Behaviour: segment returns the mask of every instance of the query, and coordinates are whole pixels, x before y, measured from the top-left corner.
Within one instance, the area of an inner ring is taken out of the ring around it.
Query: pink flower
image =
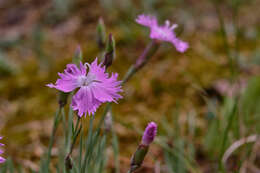
[[[80,117],[87,114],[91,115],[95,113],[97,109],[102,103],[107,102],[116,102],[119,98],[123,97],[117,93],[121,91],[121,81],[117,81],[118,73],[113,73],[109,78],[109,74],[105,72],[105,68],[98,64],[96,57],[95,61],[90,64],[86,63],[83,65],[80,61],[80,65],[79,69],[75,64],[68,64],[66,68],[63,73],[57,73],[60,77],[55,84],[48,84],[47,86],[51,88],[55,88],[63,92],[70,92],[79,88],[79,89],[73,97],[71,105],[73,110],[77,110]],[[86,71],[88,67],[88,72]]]
[[[157,124],[153,122],[150,122],[147,126],[145,130],[142,138],[142,143],[140,144],[147,146],[151,145],[149,144],[152,143],[157,133]]]
[[[0,163],[6,162],[5,161],[5,159],[4,158],[0,156]],[[3,152],[2,148],[1,150],[0,148],[0,154],[4,153]],[[0,143],[0,147],[4,146],[4,144]],[[0,137],[1,140],[3,138],[1,137]]]
[[[150,37],[151,39],[155,39],[172,43],[175,47],[176,47],[177,51],[182,52],[182,53],[186,51],[189,46],[187,45],[189,44],[177,38],[175,32],[174,34],[174,30],[177,26],[177,24],[172,24],[174,25],[170,26],[170,22],[167,20],[165,21],[165,25],[162,26],[158,25],[158,23],[156,17],[142,14],[141,16],[140,14],[136,20],[136,22],[142,25],[150,28]]]

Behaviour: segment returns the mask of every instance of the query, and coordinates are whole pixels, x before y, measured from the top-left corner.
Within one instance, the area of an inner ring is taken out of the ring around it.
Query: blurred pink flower
[[[140,144],[147,146],[151,144],[149,143],[152,143],[157,133],[157,124],[153,122],[150,122],[147,126],[145,130],[142,138],[142,143]]]
[[[104,102],[116,102],[119,98],[123,97],[117,93],[121,91],[121,81],[117,81],[118,74],[113,72],[110,78],[109,74],[105,72],[105,68],[98,64],[96,57],[95,61],[90,64],[86,63],[83,65],[80,61],[80,65],[79,69],[75,64],[68,64],[66,68],[63,73],[57,73],[60,77],[55,84],[48,84],[47,86],[51,88],[55,88],[61,91],[66,92],[70,92],[78,88],[80,88],[73,97],[71,105],[74,110],[78,110],[78,114],[81,118],[85,114],[91,115],[95,113],[97,108]],[[86,71],[88,67],[88,72]]]
[[[0,163],[6,162],[5,161],[5,159],[4,158],[0,156]],[[0,148],[0,154],[4,153],[3,152],[2,148],[1,150]],[[4,144],[0,143],[0,147],[4,146]],[[0,137],[1,140],[3,138],[1,137]]]
[[[220,91],[220,94],[225,96],[232,97],[236,96],[237,95],[242,92],[244,92],[242,91],[246,88],[247,84],[247,81],[244,79],[240,79],[234,83],[231,83],[227,80],[220,80],[215,82],[214,87],[219,93]]]
[[[156,17],[148,15],[140,14],[136,20],[136,22],[142,25],[150,28],[150,37],[151,39],[155,39],[172,43],[175,47],[176,47],[177,51],[182,52],[182,53],[186,51],[189,46],[187,45],[189,44],[177,38],[175,32],[174,34],[174,30],[177,26],[177,24],[172,24],[174,25],[170,26],[170,22],[167,20],[165,21],[165,25],[159,26]]]

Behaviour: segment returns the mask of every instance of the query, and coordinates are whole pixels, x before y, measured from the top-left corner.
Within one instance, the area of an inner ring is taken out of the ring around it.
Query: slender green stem
[[[134,65],[131,66],[128,70],[122,81],[121,85],[123,85],[138,71],[145,65],[156,52],[158,49],[160,45],[160,43],[156,40],[152,40],[147,46],[143,52],[139,57]]]
[[[120,164],[119,159],[118,155],[119,157],[119,152],[118,139],[117,135],[113,126],[112,124],[111,128],[112,138],[112,146],[114,153],[114,157],[115,169],[115,173],[120,173]],[[113,121],[112,112],[111,114],[111,119],[113,125]]]
[[[66,169],[67,171],[71,170],[72,166],[72,161],[70,157],[73,151],[73,149],[75,145],[77,138],[81,131],[82,127],[82,125],[80,123],[80,119],[81,121],[80,117],[78,117],[77,122],[75,128],[75,130],[71,133],[73,134],[72,138],[72,142],[70,146],[70,149],[66,157],[65,156],[65,161]],[[80,126],[78,125],[80,124]]]
[[[234,5],[233,10],[233,19],[232,17],[234,27],[235,29],[235,44],[234,48],[235,46],[234,52],[235,50],[234,59],[235,67],[237,67],[238,69],[237,68],[234,75],[238,75],[237,73],[239,72],[239,51],[240,45],[239,47],[240,41],[240,36],[239,38],[240,34],[239,21],[239,8],[240,4],[239,0],[237,0]]]
[[[78,117],[75,130],[74,130],[73,134],[72,143],[70,147],[70,150],[68,155],[70,155],[72,152],[76,141],[79,134],[80,134],[82,127],[82,126],[81,124],[79,128],[80,117]]]
[[[75,128],[73,132],[73,137],[77,131],[78,130],[81,118],[78,116]]]
[[[85,173],[85,171],[87,163],[88,155],[89,157],[90,147],[92,145],[90,145],[92,142],[93,126],[93,117],[91,116],[90,118],[88,132],[87,140],[86,144],[85,148],[86,146],[85,156],[84,154],[83,166],[81,170],[81,173]]]
[[[134,65],[130,67],[127,72],[122,81],[121,85],[124,85],[134,74],[134,72],[135,74],[137,70],[135,66]]]
[[[70,148],[71,141],[73,134],[72,128],[73,124],[73,114],[74,114],[72,109],[71,106],[69,110],[68,123],[67,129],[66,142],[65,144],[66,148],[66,152],[69,152]]]
[[[80,173],[82,165],[82,160],[83,146],[83,133],[81,133],[80,138],[80,142],[79,146],[80,144],[78,159],[78,172]]]
[[[231,78],[232,81],[233,79],[233,77],[235,72],[233,59],[231,53],[230,47],[228,41],[227,33],[226,33],[224,20],[221,14],[220,7],[219,1],[218,3],[217,1],[219,0],[212,0],[216,3],[214,3],[216,10],[217,15],[220,26],[220,30],[223,41],[223,44],[226,55],[227,55],[230,68]]]
[[[62,119],[62,123],[65,137],[66,135],[67,137],[67,132],[66,121],[66,117],[64,109],[62,109],[61,113]],[[65,138],[65,142],[66,144],[66,140]]]
[[[46,168],[48,173],[48,170],[51,156],[51,152],[54,142],[54,138],[59,124],[61,117],[62,116],[59,116],[63,108],[61,107],[60,106],[56,112],[54,119],[54,121],[52,122],[54,122],[51,136],[49,146],[48,145],[47,158],[45,168],[45,170]]]
[[[102,115],[100,120],[99,121],[97,128],[97,132],[99,132],[104,121],[106,115],[111,108],[111,102],[110,102],[108,103],[107,103],[104,111]]]
[[[193,165],[189,159],[185,157],[184,153],[183,153],[177,149],[176,148],[172,148],[168,147],[166,143],[162,142],[155,141],[156,145],[157,144],[166,150],[173,155],[174,155],[184,162],[184,163],[190,171],[192,173],[201,173],[201,171],[193,166]]]
[[[230,130],[231,126],[232,128],[232,123],[236,114],[237,108],[237,101],[236,101],[232,109],[231,114],[230,114],[228,119],[228,123],[224,131],[224,134],[221,147],[219,161],[219,171],[224,172],[225,172],[224,165],[222,163],[222,161],[221,161],[225,151],[226,145],[228,134]]]

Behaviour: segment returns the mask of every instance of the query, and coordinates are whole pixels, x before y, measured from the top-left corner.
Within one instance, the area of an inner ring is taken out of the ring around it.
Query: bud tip
[[[157,124],[153,122],[150,122],[147,126],[144,132],[142,139],[142,145],[144,145],[149,146],[150,144],[151,143],[152,143],[157,133]]]

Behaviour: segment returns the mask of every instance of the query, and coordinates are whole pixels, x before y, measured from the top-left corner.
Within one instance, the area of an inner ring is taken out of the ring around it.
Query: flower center
[[[98,81],[94,79],[97,77],[93,74],[89,73],[88,72],[87,76],[81,76],[78,78],[78,82],[80,87],[83,86],[88,86],[92,83]]]
[[[159,27],[156,28],[157,33],[161,36],[159,37],[167,38],[168,36],[168,35],[165,31],[165,30]]]

